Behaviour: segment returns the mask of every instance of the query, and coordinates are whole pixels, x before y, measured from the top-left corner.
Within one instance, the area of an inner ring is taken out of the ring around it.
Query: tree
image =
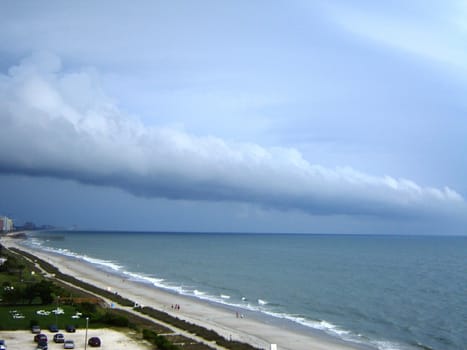
[[[41,280],[40,282],[28,285],[26,289],[27,300],[30,305],[36,298],[40,298],[41,304],[50,304],[54,301],[53,290],[53,283],[45,280]]]
[[[25,293],[25,289],[21,286],[15,286],[11,285],[9,286],[5,286],[3,289],[3,301],[8,304],[12,304],[13,305],[22,303],[24,299]]]
[[[0,266],[0,272],[5,272],[11,275],[18,273],[21,281],[22,277],[22,273],[25,268],[25,265],[21,263],[15,258],[11,256],[9,256],[6,261],[2,264]]]

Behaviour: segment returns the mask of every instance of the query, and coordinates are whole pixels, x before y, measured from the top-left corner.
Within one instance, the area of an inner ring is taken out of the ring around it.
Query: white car
[[[74,349],[75,345],[73,340],[65,340],[64,345],[64,349]]]

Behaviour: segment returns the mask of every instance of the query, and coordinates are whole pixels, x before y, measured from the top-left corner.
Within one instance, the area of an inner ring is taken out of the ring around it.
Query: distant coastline
[[[9,232],[4,235],[6,237],[14,239],[27,239],[27,235],[29,231],[15,231],[13,232]]]

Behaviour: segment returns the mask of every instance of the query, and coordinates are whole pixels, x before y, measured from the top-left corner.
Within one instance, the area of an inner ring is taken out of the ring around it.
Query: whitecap
[[[393,342],[385,341],[373,341],[372,343],[376,345],[378,349],[379,350],[400,350],[401,348],[402,347],[398,344]]]

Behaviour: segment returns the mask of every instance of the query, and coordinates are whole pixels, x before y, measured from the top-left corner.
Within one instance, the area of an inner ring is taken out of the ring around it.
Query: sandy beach
[[[270,344],[277,344],[278,350],[323,350],[327,349],[340,350],[361,349],[361,346],[355,346],[324,335],[320,336],[308,332],[289,329],[248,317],[237,317],[235,310],[231,310],[200,300],[171,293],[152,286],[130,281],[94,268],[89,264],[80,260],[29,248],[18,245],[18,240],[2,236],[0,243],[7,247],[15,247],[27,251],[56,266],[64,273],[101,288],[115,292],[143,306],[148,306],[163,311],[187,321],[215,331],[227,339],[232,339],[247,343],[262,349],[270,349]],[[174,309],[171,305],[180,305],[180,309]]]

